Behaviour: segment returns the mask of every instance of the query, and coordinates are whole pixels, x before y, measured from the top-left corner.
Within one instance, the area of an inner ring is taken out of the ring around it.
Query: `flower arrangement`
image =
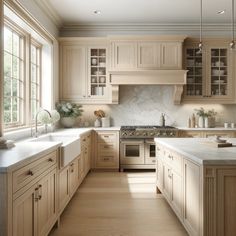
[[[82,115],[83,109],[82,110],[82,105],[77,104],[68,102],[61,102],[56,104],[56,109],[59,113],[61,117],[73,117],[75,118]]]
[[[59,119],[60,121],[60,114],[55,110],[50,111],[51,117],[49,115],[46,111],[42,110],[42,112],[40,112],[38,116],[38,120],[43,124],[47,125],[48,124],[53,124],[57,122]]]
[[[204,108],[200,107],[200,109],[195,109],[196,113],[199,117],[213,117],[218,113],[213,109],[206,111],[205,112]]]
[[[101,110],[96,110],[95,109],[94,114],[97,118],[101,118],[105,117],[105,112]]]

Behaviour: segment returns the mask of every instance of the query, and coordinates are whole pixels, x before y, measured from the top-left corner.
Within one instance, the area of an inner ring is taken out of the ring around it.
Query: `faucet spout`
[[[52,117],[50,112],[48,110],[44,109],[40,109],[36,114],[35,119],[35,133],[34,137],[36,137],[37,139],[38,135],[38,116],[40,112],[44,111],[48,113],[51,119],[51,117]]]

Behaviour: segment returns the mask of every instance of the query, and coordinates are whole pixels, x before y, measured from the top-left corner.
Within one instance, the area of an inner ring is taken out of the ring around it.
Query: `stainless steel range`
[[[170,126],[163,126],[165,127],[157,126],[122,126],[120,132],[120,170],[127,169],[155,169],[155,146],[154,137],[178,137],[178,129]]]

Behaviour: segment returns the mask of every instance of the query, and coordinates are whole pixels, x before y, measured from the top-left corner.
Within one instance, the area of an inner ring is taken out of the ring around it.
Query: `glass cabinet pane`
[[[212,48],[211,51],[211,95],[219,96],[223,96],[227,95],[228,76],[228,72],[227,53],[227,49],[221,48]]]
[[[186,63],[186,69],[188,70],[187,77],[187,83],[185,87],[185,95],[190,96],[202,96],[203,94],[203,80],[202,61],[202,53],[198,53],[198,48],[189,48],[187,49],[186,50],[186,60],[185,65]]]
[[[102,49],[98,48],[99,49],[92,48],[94,49],[90,49],[90,90],[91,96],[104,96],[105,94],[107,81],[106,77],[107,73],[106,66],[106,49]]]

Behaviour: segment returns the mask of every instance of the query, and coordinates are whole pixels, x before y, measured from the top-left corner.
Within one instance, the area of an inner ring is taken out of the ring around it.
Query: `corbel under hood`
[[[186,84],[186,80],[187,70],[158,70],[152,71],[154,70],[146,71],[148,70],[144,71],[109,71],[110,75],[110,83],[112,86],[125,85],[171,85],[175,86],[173,98],[175,104],[180,104],[182,94],[183,90],[183,85]]]

